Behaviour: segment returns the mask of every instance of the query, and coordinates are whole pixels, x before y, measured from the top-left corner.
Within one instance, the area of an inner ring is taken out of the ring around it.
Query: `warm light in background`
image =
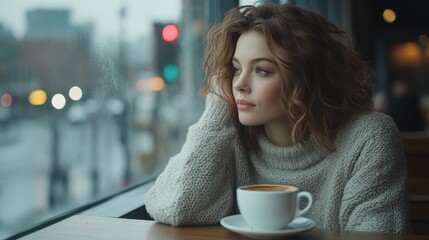
[[[12,102],[12,96],[10,94],[6,93],[4,94],[3,94],[0,100],[0,102],[3,107],[7,107],[11,106]]]
[[[154,78],[142,79],[137,81],[136,84],[136,88],[141,92],[155,92],[163,90],[165,86],[165,84],[164,80],[160,77],[152,77]]]
[[[411,42],[407,42],[405,43],[399,44],[392,48],[391,53],[391,59],[393,64],[397,66],[418,66],[421,62],[421,49],[417,43]]]
[[[396,15],[395,11],[394,11],[391,9],[385,9],[383,12],[383,17],[384,21],[386,21],[388,23],[393,23],[396,19]]]
[[[47,99],[47,95],[45,91],[38,89],[40,90],[35,90],[30,93],[28,99],[29,103],[32,105],[41,105],[45,104]]]
[[[81,99],[83,95],[83,94],[82,90],[78,87],[76,86],[72,86],[74,87],[70,88],[69,92],[69,96],[72,100],[77,101]]]
[[[150,86],[151,90],[155,91],[159,91],[163,90],[165,85],[164,80],[160,77],[155,77],[150,80]]]
[[[66,104],[66,100],[64,96],[65,95],[59,94],[55,94],[52,98],[51,103],[54,108],[59,110],[60,109],[64,108]]]
[[[167,24],[162,30],[162,36],[164,40],[168,42],[172,42],[176,40],[179,36],[179,32],[178,27],[172,24]]]

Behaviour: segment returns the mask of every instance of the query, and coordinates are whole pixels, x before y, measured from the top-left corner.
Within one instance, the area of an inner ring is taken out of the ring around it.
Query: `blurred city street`
[[[11,11],[0,11],[0,235],[2,239],[41,223],[45,220],[102,198],[124,190],[128,187],[153,179],[160,173],[170,157],[178,152],[186,136],[187,128],[203,113],[204,101],[198,94],[205,71],[200,68],[203,50],[198,42],[202,42],[206,13],[199,10],[211,7],[211,2],[196,2],[184,9],[181,1],[120,1],[67,1],[61,4],[57,1],[29,0],[22,3],[0,0],[0,6]],[[98,11],[102,4],[103,12]]]
[[[51,120],[22,120],[4,127],[0,131],[0,239],[12,233],[7,231],[19,231],[28,223],[34,223],[64,211],[65,208],[74,208],[89,200],[96,194],[102,195],[118,189],[123,182],[124,166],[124,149],[120,142],[119,129],[114,118],[98,119],[93,128],[90,121],[74,124],[63,120],[59,126],[57,142],[54,138],[53,129],[55,125]],[[59,180],[50,186],[50,178],[56,176]],[[53,172],[55,160],[57,160],[58,168]],[[58,158],[54,160],[55,152],[59,153]]]

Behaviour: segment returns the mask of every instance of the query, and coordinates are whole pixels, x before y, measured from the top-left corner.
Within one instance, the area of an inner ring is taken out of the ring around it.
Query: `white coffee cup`
[[[237,190],[237,199],[240,212],[247,224],[252,228],[258,230],[279,230],[287,228],[287,225],[292,222],[295,218],[300,216],[307,212],[310,208],[312,206],[313,200],[311,193],[304,191],[300,191],[296,186],[268,184],[262,184],[258,185],[251,185],[239,187]],[[307,198],[308,200],[307,206],[302,209],[300,207],[301,198]]]

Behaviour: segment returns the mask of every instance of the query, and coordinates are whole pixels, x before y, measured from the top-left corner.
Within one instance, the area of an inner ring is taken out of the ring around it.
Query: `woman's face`
[[[282,81],[279,70],[269,49],[264,35],[256,31],[249,31],[243,33],[238,40],[233,58],[233,62],[234,76],[232,84],[233,94],[235,99],[238,112],[239,121],[244,125],[251,126],[255,125],[276,126],[283,126],[286,122],[286,112],[280,104],[280,100]]]

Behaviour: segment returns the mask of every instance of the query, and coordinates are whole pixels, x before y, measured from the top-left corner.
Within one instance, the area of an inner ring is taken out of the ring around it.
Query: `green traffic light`
[[[164,65],[163,72],[163,76],[166,82],[169,83],[173,83],[178,80],[179,74],[179,70],[177,66],[173,64],[169,64],[165,66]]]

